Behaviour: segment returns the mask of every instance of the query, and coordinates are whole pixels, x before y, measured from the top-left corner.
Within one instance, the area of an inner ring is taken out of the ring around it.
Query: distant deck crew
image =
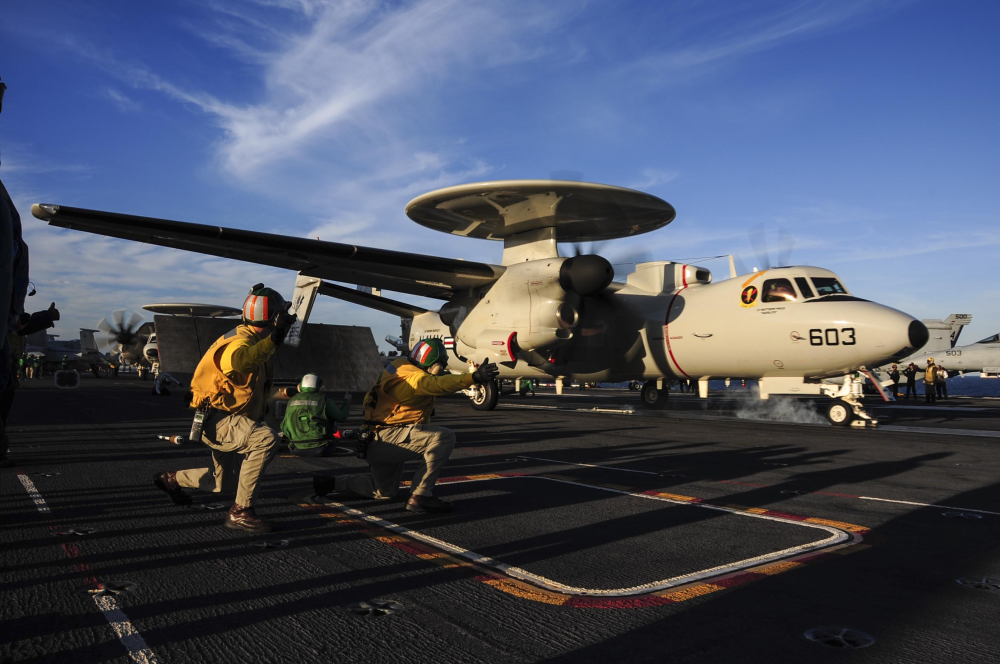
[[[888,375],[890,380],[892,381],[892,395],[894,399],[898,398],[900,395],[898,391],[900,379],[900,373],[896,364],[893,364]]]
[[[924,373],[925,403],[936,403],[936,397],[937,366],[934,362],[934,358],[927,359],[927,366]]]
[[[208,406],[209,410],[204,422],[202,441],[211,449],[212,467],[159,473],[153,476],[156,486],[168,493],[176,504],[191,504],[191,498],[182,488],[194,488],[215,492],[236,492],[236,499],[225,520],[225,526],[254,533],[269,533],[273,526],[257,516],[253,507],[263,473],[273,456],[279,441],[278,432],[263,423],[273,375],[270,359],[283,342],[296,316],[287,313],[289,306],[277,291],[257,283],[244,302],[242,324],[215,341],[198,364],[191,382],[192,407]]]
[[[915,383],[918,370],[915,364],[911,362],[903,372],[903,375],[906,379],[906,386],[905,399],[909,399],[912,393],[913,398],[917,399],[916,383]]]
[[[334,490],[369,498],[388,499],[398,495],[404,463],[411,460],[420,460],[411,482],[412,489],[405,508],[414,512],[451,512],[454,506],[432,495],[435,484],[455,445],[456,437],[450,429],[429,423],[435,406],[435,398],[493,380],[500,373],[496,365],[486,361],[473,372],[457,375],[440,375],[447,365],[447,351],[440,339],[425,339],[415,345],[408,358],[399,358],[388,364],[364,399],[364,416],[363,439],[370,436],[367,445],[367,458],[372,475],[339,476],[335,478],[319,476],[314,479],[315,492],[321,496]]]
[[[942,366],[938,364],[937,369],[935,385],[938,399],[947,399],[948,397],[947,387],[948,371]]]
[[[293,455],[310,457],[329,456],[336,450],[334,434],[337,430],[337,423],[344,423],[349,415],[351,394],[346,392],[339,406],[322,392],[322,380],[317,374],[307,374],[302,377],[298,386],[298,393],[293,396],[288,403],[281,426],[282,431],[289,442],[289,450]]]

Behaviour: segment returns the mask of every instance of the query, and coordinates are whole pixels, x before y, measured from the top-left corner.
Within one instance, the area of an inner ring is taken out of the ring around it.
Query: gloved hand
[[[34,333],[40,330],[54,327],[54,322],[60,320],[60,313],[55,307],[54,301],[48,309],[36,312],[30,315],[22,314],[19,323],[21,328],[16,331],[19,336],[26,336]]]
[[[487,358],[473,373],[474,384],[484,384],[496,378],[499,374],[499,369],[495,363],[491,363]]]
[[[271,340],[278,346],[282,344],[293,323],[296,321],[297,317],[295,314],[288,314],[291,306],[291,302],[286,302],[284,307],[278,314],[275,319],[274,328],[270,336]]]

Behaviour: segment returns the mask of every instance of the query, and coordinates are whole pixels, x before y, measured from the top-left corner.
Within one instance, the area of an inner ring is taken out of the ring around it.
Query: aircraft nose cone
[[[925,345],[929,339],[929,332],[926,326],[920,320],[913,320],[910,324],[908,330],[909,345],[915,349],[919,349]]]

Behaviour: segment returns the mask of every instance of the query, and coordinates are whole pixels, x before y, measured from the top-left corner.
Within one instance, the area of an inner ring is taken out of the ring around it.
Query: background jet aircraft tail
[[[929,319],[922,320],[930,334],[929,340],[922,348],[918,349],[918,353],[931,353],[954,348],[964,326],[972,323],[972,314],[952,314],[943,320]]]
[[[91,353],[100,354],[97,342],[96,341],[95,334],[98,330],[80,328],[80,341],[81,351],[84,353]]]

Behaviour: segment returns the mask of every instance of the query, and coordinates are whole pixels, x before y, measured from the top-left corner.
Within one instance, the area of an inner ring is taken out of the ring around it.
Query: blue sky
[[[31,202],[48,202],[499,263],[500,244],[450,237],[416,226],[402,214],[407,200],[438,187],[483,180],[548,177],[555,172],[575,172],[579,179],[639,188],[672,203],[678,220],[659,232],[602,246],[612,261],[633,258],[678,259],[736,252],[748,268],[758,263],[748,238],[761,227],[777,254],[779,227],[795,237],[792,261],[836,270],[854,293],[929,319],[964,312],[975,316],[962,341],[970,342],[1000,330],[996,269],[1000,247],[1000,87],[997,83],[999,4],[984,1],[760,2],[441,1],[208,0],[159,3],[7,0],[0,28],[0,76],[9,87],[0,121],[0,174],[20,210],[31,251],[36,310],[55,300],[65,316],[56,331],[69,338],[117,307],[133,309],[154,301],[201,301],[239,305],[249,285],[262,279],[290,296],[293,273],[51,228],[30,216]],[[315,322],[370,325],[377,340],[399,328],[393,317],[323,298],[314,311]],[[728,267],[719,261],[707,265],[722,279]]]

